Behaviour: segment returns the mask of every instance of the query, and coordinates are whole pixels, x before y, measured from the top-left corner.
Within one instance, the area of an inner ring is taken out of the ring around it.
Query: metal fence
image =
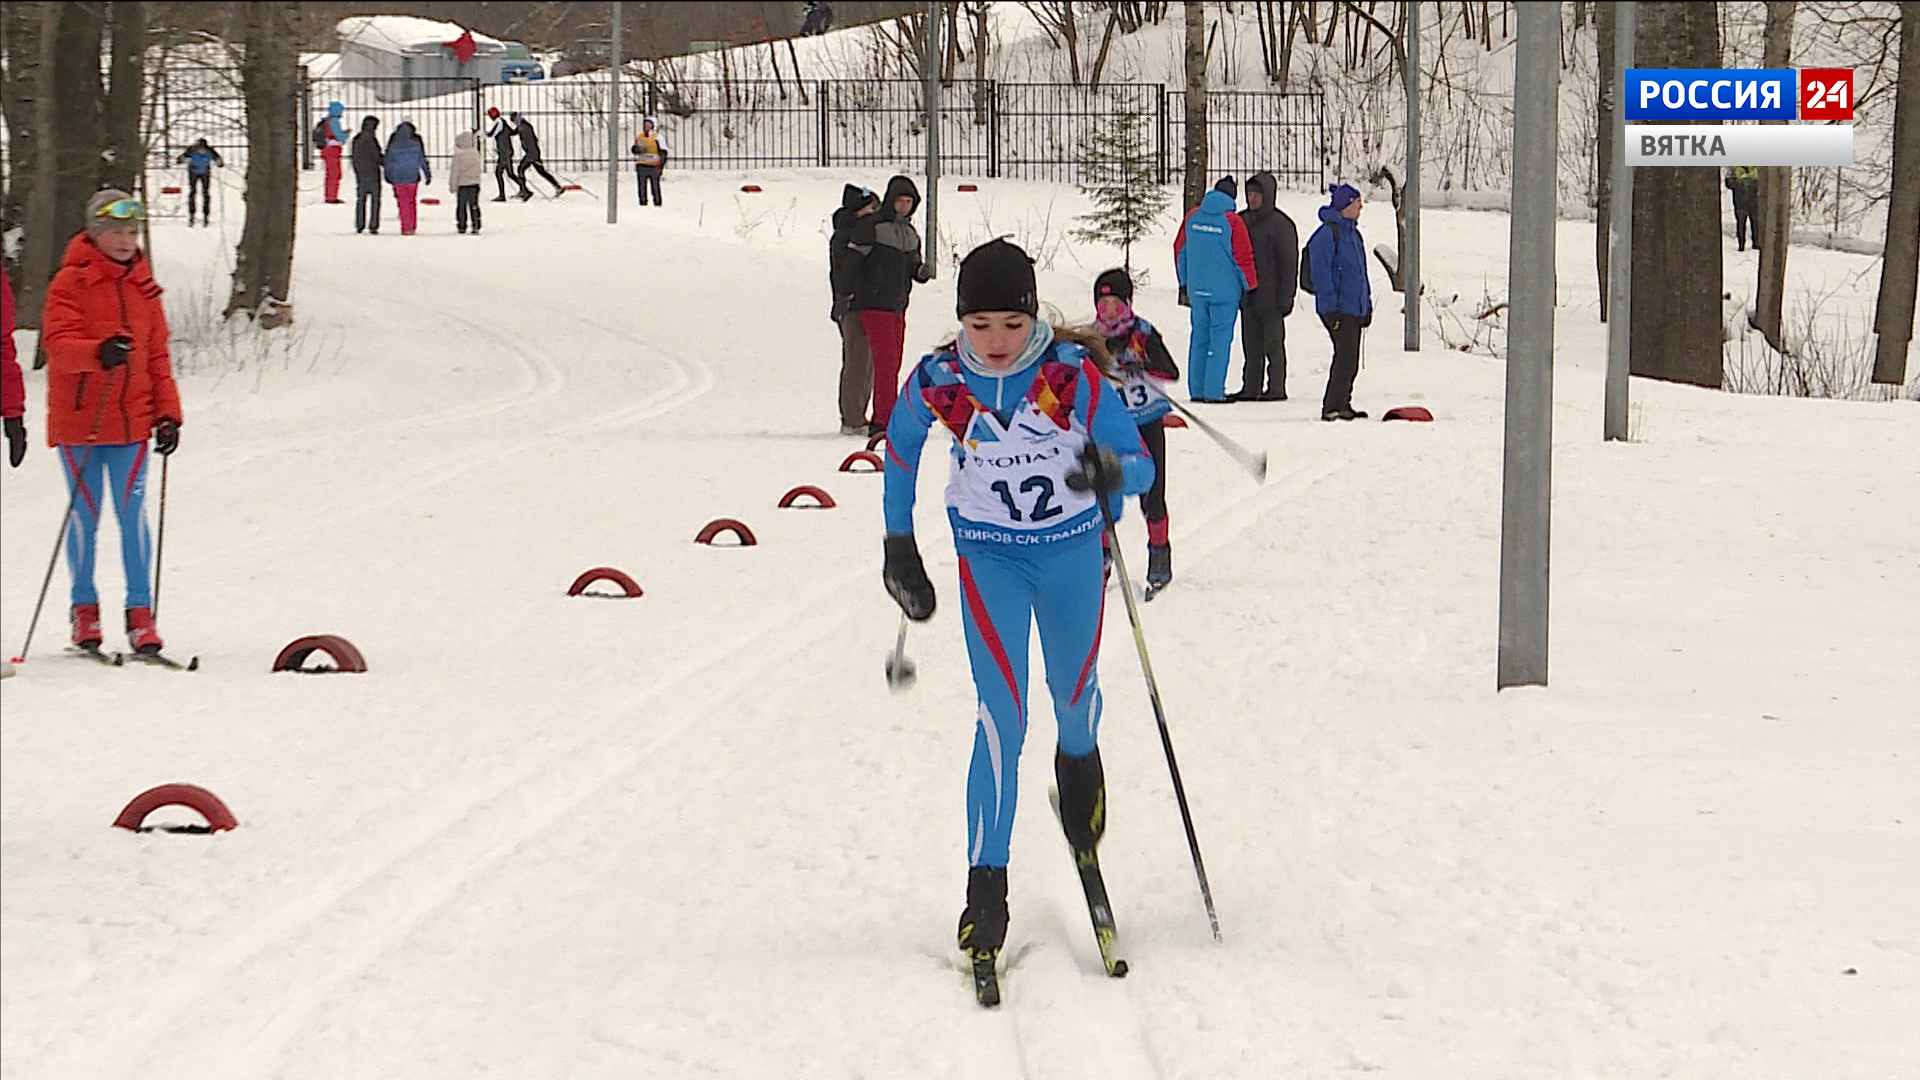
[[[623,82],[618,122],[623,147],[646,116],[658,116],[677,168],[704,169],[856,166],[918,171],[925,163],[924,85],[912,80],[711,80],[670,82]],[[1117,124],[1136,124],[1166,183],[1183,172],[1183,92],[1155,84],[1068,85],[956,80],[944,85],[939,120],[942,170],[951,175],[1066,181],[1077,179],[1092,134]],[[488,109],[521,114],[538,132],[545,162],[556,171],[604,169],[607,144],[607,76],[603,73],[542,82],[489,84],[470,79],[346,79],[333,77],[304,80],[301,132],[304,162],[312,164],[311,132],[331,101],[341,101],[349,134],[368,116],[378,117],[382,142],[402,119],[412,120],[436,166],[444,165],[457,132],[484,128]],[[1271,170],[1285,188],[1319,187],[1327,171],[1324,108],[1318,93],[1209,92],[1209,173],[1242,175]],[[233,166],[245,163],[244,105],[229,82],[183,85],[178,79],[156,81],[152,108],[157,145],[185,147],[194,137],[207,136]]]

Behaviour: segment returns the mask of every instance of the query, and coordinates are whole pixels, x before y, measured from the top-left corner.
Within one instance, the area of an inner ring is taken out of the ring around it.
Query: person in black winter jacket
[[[518,112],[510,114],[516,134],[520,142],[522,155],[519,163],[517,178],[522,189],[517,197],[523,202],[531,198],[531,192],[524,183],[528,169],[536,171],[554,187],[556,196],[564,192],[564,186],[546,170],[542,161],[542,153],[536,132],[531,123]]]
[[[507,202],[505,183],[506,178],[512,178],[525,198],[531,197],[523,179],[514,169],[515,149],[514,143],[515,131],[514,124],[502,116],[498,107],[488,109],[490,123],[485,135],[494,141],[496,162],[494,171],[498,192],[494,202]]]
[[[904,340],[905,315],[913,284],[930,280],[932,269],[923,262],[920,237],[910,220],[920,201],[920,193],[910,177],[898,174],[890,179],[879,211],[856,223],[843,249],[849,255],[848,271],[853,284],[850,309],[858,313],[870,346],[873,365],[872,422],[869,435],[886,430],[897,395]]]
[[[880,196],[866,188],[849,184],[844,187],[841,207],[832,215],[833,232],[829,242],[829,271],[832,302],[830,315],[840,329],[842,341],[842,364],[839,387],[840,430],[842,434],[866,435],[868,422],[867,412],[872,390],[872,358],[869,343],[860,317],[852,312],[854,277],[860,259],[846,247],[856,227],[880,210]]]
[[[350,149],[352,165],[356,181],[355,219],[356,233],[368,231],[378,235],[382,177],[385,155],[377,134],[379,119],[368,115],[362,121],[359,132],[352,139]]]
[[[1239,212],[1251,240],[1259,285],[1242,296],[1243,387],[1228,399],[1234,401],[1286,401],[1285,318],[1291,313],[1296,299],[1299,256],[1299,242],[1295,222],[1275,205],[1277,182],[1271,173],[1262,172],[1249,179],[1246,186],[1247,208]]]

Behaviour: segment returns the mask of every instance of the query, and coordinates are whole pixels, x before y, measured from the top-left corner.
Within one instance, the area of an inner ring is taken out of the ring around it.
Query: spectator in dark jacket
[[[1299,245],[1295,222],[1274,205],[1277,185],[1272,173],[1262,172],[1248,180],[1246,187],[1247,208],[1239,212],[1252,245],[1259,285],[1242,296],[1243,387],[1228,397],[1231,401],[1286,400],[1285,319],[1293,310],[1297,288]]]
[[[842,336],[842,364],[839,387],[840,432],[844,435],[866,435],[868,423],[867,411],[872,391],[872,356],[861,318],[852,312],[854,280],[861,258],[847,246],[858,224],[880,211],[880,196],[870,190],[850,183],[843,188],[842,206],[832,216],[833,231],[829,244],[829,267],[832,302],[830,313]]]
[[[1750,232],[1754,248],[1759,247],[1758,204],[1758,169],[1754,166],[1735,166],[1728,169],[1724,184],[1732,195],[1738,250],[1745,251]]]
[[[518,167],[518,176],[521,190],[517,197],[523,202],[531,198],[531,192],[526,186],[525,179],[528,169],[536,171],[554,187],[556,197],[564,192],[564,186],[548,172],[543,165],[541,148],[533,125],[518,112],[510,113],[515,132],[520,142],[522,155]]]
[[[1308,241],[1309,272],[1314,289],[1317,312],[1332,337],[1333,355],[1323,402],[1323,421],[1363,419],[1368,414],[1352,409],[1352,391],[1359,364],[1361,330],[1370,325],[1373,311],[1365,245],[1356,225],[1364,203],[1358,190],[1348,184],[1335,184],[1330,190],[1330,204],[1318,211],[1322,224]]]
[[[386,159],[377,134],[379,123],[378,117],[368,116],[362,120],[359,132],[353,137],[350,147],[351,159],[356,181],[355,220],[356,234],[370,230],[376,236],[379,230],[382,172]]]
[[[868,435],[885,431],[897,396],[904,340],[905,315],[913,284],[931,279],[931,268],[923,262],[920,237],[910,220],[920,201],[919,189],[909,177],[898,174],[889,180],[880,211],[857,222],[845,246],[860,259],[852,274],[853,288],[851,309],[858,314],[870,346],[873,368],[872,417]]]

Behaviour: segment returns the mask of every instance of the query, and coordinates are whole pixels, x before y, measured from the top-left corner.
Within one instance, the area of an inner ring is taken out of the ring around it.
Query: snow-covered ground
[[[1896,1077],[1920,1075],[1920,707],[1920,404],[1755,399],[1636,381],[1636,442],[1604,445],[1589,225],[1561,226],[1552,686],[1494,693],[1503,363],[1439,348],[1404,355],[1386,282],[1356,396],[1362,408],[1424,403],[1435,424],[1317,422],[1328,344],[1309,314],[1292,319],[1292,402],[1216,408],[1207,415],[1273,460],[1258,486],[1195,430],[1170,435],[1175,583],[1143,616],[1226,936],[1210,941],[1122,605],[1110,604],[1103,661],[1111,825],[1103,855],[1134,972],[1103,979],[1063,844],[1036,796],[1016,830],[1006,1006],[979,1011],[951,959],[964,878],[962,794],[974,715],[935,466],[924,475],[920,531],[944,607],[908,637],[919,686],[893,697],[880,675],[897,617],[879,585],[879,478],[834,471],[858,442],[833,435],[837,346],[821,264],[838,176],[697,174],[668,176],[666,209],[627,207],[612,228],[592,194],[485,207],[484,236],[453,235],[449,197],[411,238],[353,236],[349,210],[303,197],[295,300],[305,341],[234,369],[204,355],[181,383],[188,416],[170,484],[161,629],[200,673],[105,669],[62,657],[65,569],[0,723],[0,1076],[25,1078],[510,1077]],[[956,242],[1012,231],[1048,253],[1042,296],[1076,318],[1112,252],[1060,242],[1079,197],[1039,184],[981,181],[977,195],[943,189],[942,218]],[[23,469],[5,472],[0,632],[17,651],[65,499],[50,452],[37,444]],[[1505,216],[1433,211],[1424,232],[1434,289],[1505,292]],[[217,836],[124,833],[107,825],[134,793],[169,780],[202,784],[228,800],[243,825]],[[227,266],[241,202],[211,232],[156,222],[157,271],[180,318]],[[352,639],[372,668],[363,676],[269,675],[284,642],[323,631]],[[1186,353],[1165,241],[1153,241],[1138,306]],[[907,340],[916,354],[951,329],[951,265],[914,303]],[[636,576],[641,600],[567,599],[574,575],[604,563]],[[1796,250],[1791,270],[1868,291],[1862,256]],[[751,525],[757,547],[699,547],[693,534],[722,515]],[[776,511],[780,493],[801,482],[827,487],[839,509]],[[1037,720],[1025,769],[1034,796],[1049,777],[1051,728]],[[110,609],[120,587],[110,528],[100,578]],[[1375,203],[1362,227],[1390,243],[1391,212]],[[30,425],[38,441],[45,381],[30,374]],[[1143,540],[1134,515],[1121,527],[1137,574]]]

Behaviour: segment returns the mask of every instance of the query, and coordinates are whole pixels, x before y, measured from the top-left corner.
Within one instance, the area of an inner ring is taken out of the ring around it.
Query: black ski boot
[[[1061,822],[1071,848],[1076,854],[1095,851],[1105,830],[1105,797],[1104,772],[1098,748],[1083,757],[1070,757],[1063,748],[1057,748],[1055,762],[1056,781],[1059,793]]]
[[[1170,545],[1149,545],[1145,595],[1149,600],[1172,581]]]
[[[977,1001],[983,1006],[994,1007],[1000,1003],[997,959],[1004,943],[1008,921],[1006,867],[970,867],[967,889],[967,904],[960,917],[957,935],[958,946],[970,961]]]

